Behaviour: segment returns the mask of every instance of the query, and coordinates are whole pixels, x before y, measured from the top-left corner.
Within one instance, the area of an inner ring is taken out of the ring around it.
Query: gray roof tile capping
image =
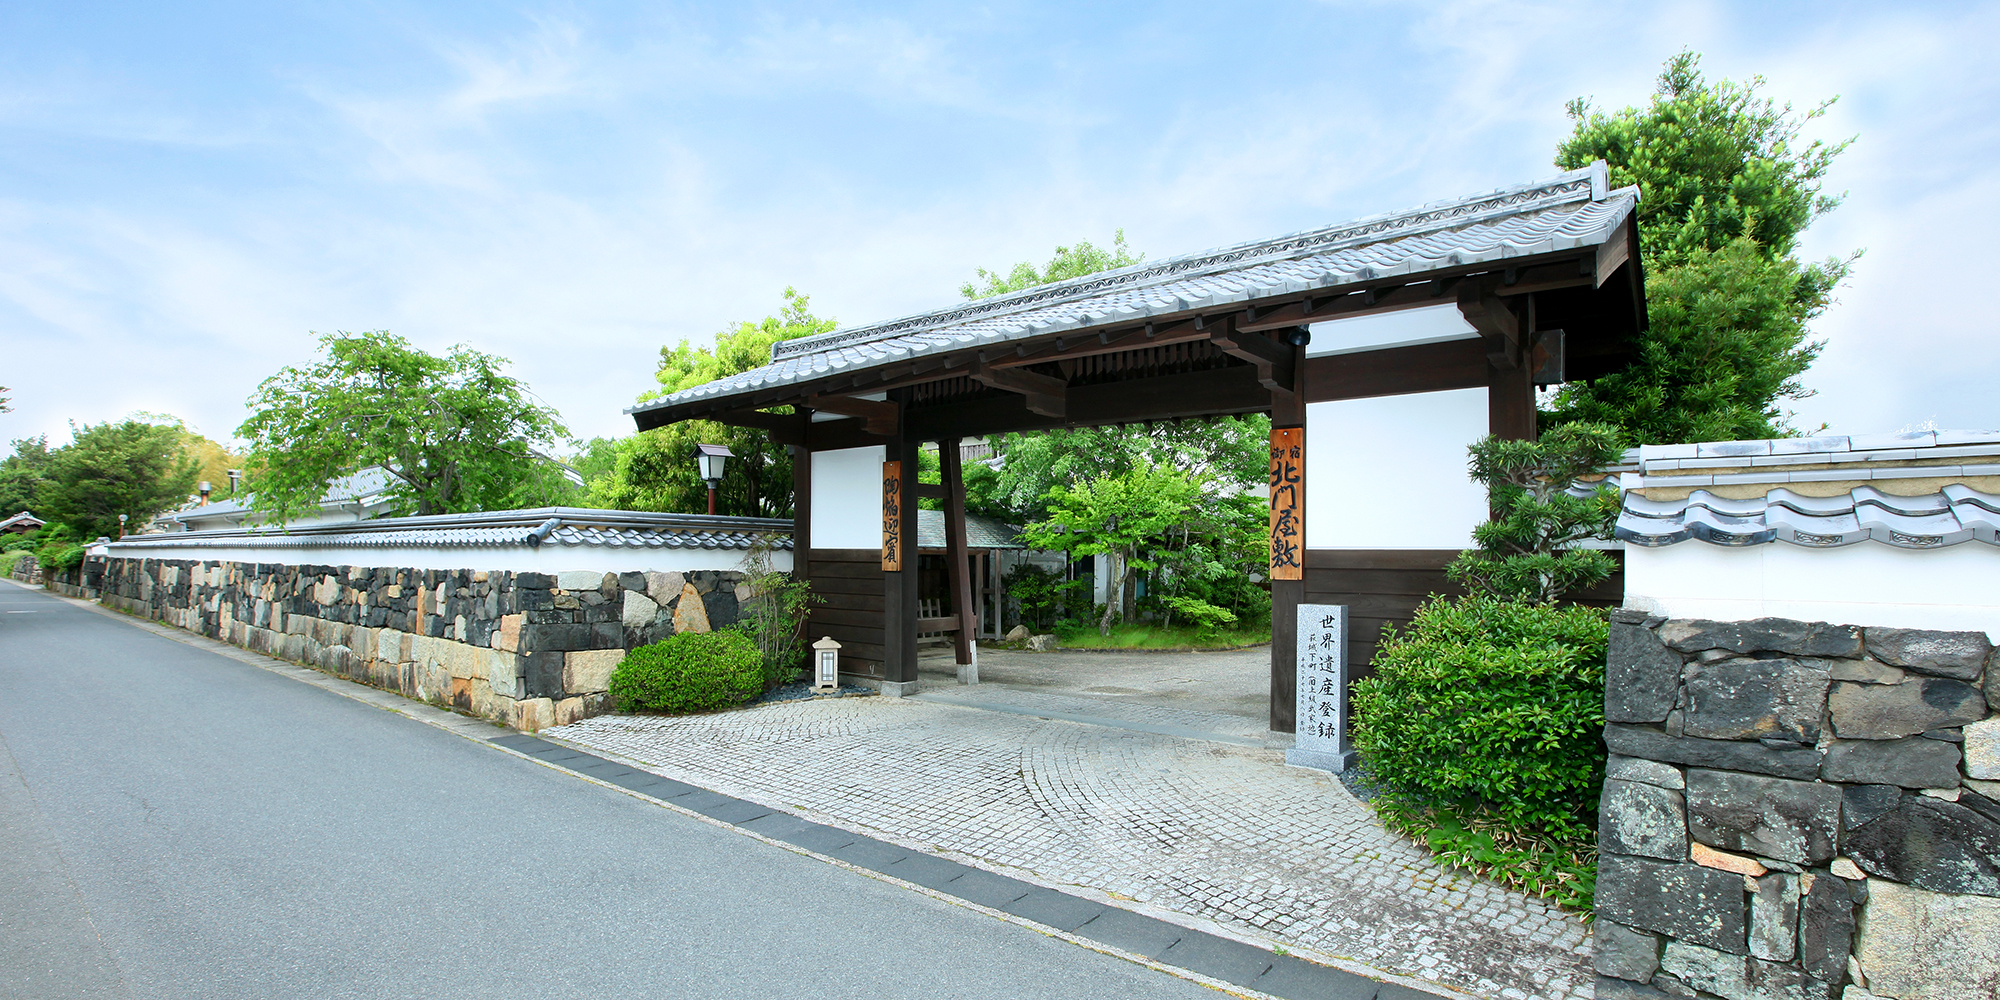
[[[1128,321],[1213,308],[1279,295],[1366,283],[1402,275],[1596,245],[1609,240],[1639,202],[1637,188],[1608,190],[1608,171],[1602,162],[1543,181],[1275,238],[1140,264],[877,324],[851,328],[777,344],[770,365],[687,389],[625,411],[629,414],[709,398],[792,384],[878,363]]]
[[[1985,494],[1958,483],[1926,496],[1893,496],[1867,486],[1853,487],[1846,496],[1806,497],[1780,487],[1759,498],[1732,501],[1697,488],[1685,500],[1655,501],[1627,491],[1615,529],[1618,539],[1641,546],[1666,546],[1694,538],[1717,545],[1742,546],[1779,542],[1823,549],[1871,540],[1910,549],[1936,548],[1974,540],[2000,546],[2000,495]]]
[[[1018,529],[998,519],[974,514],[966,514],[968,549],[1027,549]],[[917,540],[919,549],[943,549],[947,543],[943,511],[919,509],[918,514]]]
[[[289,529],[236,529],[134,537],[128,544],[146,549],[215,546],[299,549],[350,547],[373,548],[447,548],[509,546],[538,547],[542,545],[653,548],[748,549],[760,538],[769,538],[776,549],[792,548],[791,520],[550,507],[533,509],[384,519]]]

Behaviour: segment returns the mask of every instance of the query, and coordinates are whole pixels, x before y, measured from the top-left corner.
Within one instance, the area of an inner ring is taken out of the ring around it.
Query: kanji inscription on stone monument
[[[1302,514],[1304,429],[1299,427],[1273,428],[1270,434],[1270,580],[1303,580],[1304,535]]]
[[[886,461],[883,467],[883,504],[882,511],[883,539],[881,568],[885,571],[893,572],[902,570],[904,539],[904,526],[902,486],[902,461]]]
[[[1286,753],[1287,764],[1336,771],[1344,770],[1353,761],[1344,729],[1347,694],[1347,605],[1300,604],[1297,610],[1295,747]]]

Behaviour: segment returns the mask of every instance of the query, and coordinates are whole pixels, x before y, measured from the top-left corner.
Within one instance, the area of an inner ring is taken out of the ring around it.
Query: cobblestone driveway
[[[664,775],[1001,872],[1135,901],[1156,914],[1200,917],[1234,933],[1483,996],[1559,1000],[1591,996],[1587,927],[1550,905],[1439,867],[1404,839],[1381,829],[1370,811],[1327,774],[1284,766],[1281,751],[931,702],[872,697],[784,703],[692,718],[602,716],[541,734],[626,758]]]

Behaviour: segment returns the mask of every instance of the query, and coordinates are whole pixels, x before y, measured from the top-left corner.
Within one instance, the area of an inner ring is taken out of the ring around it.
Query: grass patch
[[[1271,642],[1272,636],[1270,625],[1205,631],[1190,627],[1165,627],[1143,623],[1122,623],[1113,626],[1109,635],[1101,635],[1095,627],[1058,628],[1057,633],[1061,647],[1084,649],[1178,650],[1226,649]]]
[[[23,557],[29,554],[25,551],[18,550],[14,551],[0,552],[0,576],[11,576],[16,563]]]
[[[1593,906],[1597,856],[1594,838],[1567,840],[1517,831],[1489,810],[1455,807],[1426,807],[1390,793],[1370,801],[1385,826],[1409,836],[1428,849],[1441,863],[1491,880],[1528,895],[1549,899],[1559,906],[1590,918]]]

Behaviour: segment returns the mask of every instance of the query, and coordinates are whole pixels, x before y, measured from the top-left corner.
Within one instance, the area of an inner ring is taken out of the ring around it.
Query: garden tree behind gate
[[[1620,373],[1562,387],[1544,419],[1555,422],[1594,421],[1617,425],[1629,445],[1777,437],[1788,429],[1778,401],[1811,394],[1797,381],[1823,346],[1808,339],[1807,324],[1826,308],[1857,255],[1805,264],[1794,255],[1800,233],[1841,201],[1820,191],[1831,162],[1849,143],[1799,145],[1801,131],[1833,102],[1800,113],[1760,96],[1761,77],[1744,84],[1705,81],[1693,53],[1683,52],[1667,62],[1650,105],[1606,114],[1579,98],[1568,106],[1575,130],[1559,148],[1555,163],[1569,170],[1601,158],[1608,163],[1613,186],[1636,184],[1643,193],[1637,211],[1650,328],[1641,338],[1638,361]]]
[[[606,472],[592,478],[590,504],[610,508],[696,513],[707,511],[707,489],[691,456],[696,443],[726,444],[736,456],[725,465],[725,476],[718,493],[717,513],[765,517],[790,517],[793,509],[791,458],[787,448],[773,442],[764,430],[697,420],[672,424],[612,442],[592,441],[588,461]],[[831,331],[837,322],[811,314],[809,297],[789,287],[784,290],[785,305],[778,314],[758,321],[744,321],[717,334],[713,349],[695,347],[685,340],[672,347],[663,347],[655,375],[659,387],[640,396],[641,402],[769,364],[774,343]]]
[[[542,451],[568,435],[554,411],[535,402],[525,384],[500,372],[507,360],[457,345],[444,357],[432,356],[384,330],[367,333],[323,335],[318,339],[325,356],[311,365],[285,368],[261,384],[248,403],[254,413],[236,432],[252,444],[247,469],[256,510],[277,521],[314,509],[332,481],[370,466],[381,466],[394,479],[392,494],[409,513],[426,515],[540,505],[542,497],[523,494],[545,483],[552,460]]]

